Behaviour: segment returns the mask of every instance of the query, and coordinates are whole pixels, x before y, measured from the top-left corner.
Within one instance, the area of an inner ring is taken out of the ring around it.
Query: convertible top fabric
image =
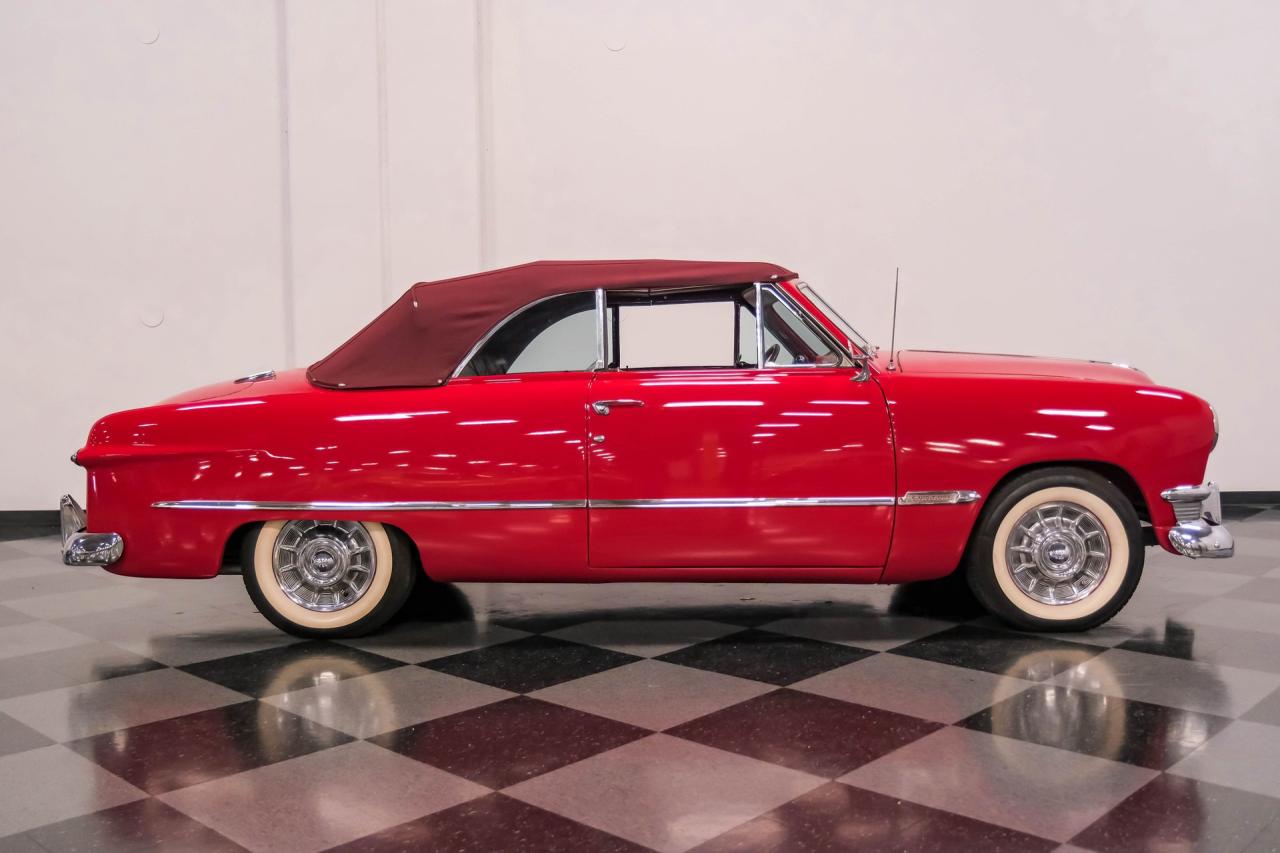
[[[476,343],[504,319],[530,303],[551,296],[600,288],[663,291],[793,279],[796,273],[769,263],[650,260],[614,260],[610,261],[541,261],[442,281],[418,283],[348,341],[308,368],[307,377],[316,385],[337,389],[435,386],[444,384]]]

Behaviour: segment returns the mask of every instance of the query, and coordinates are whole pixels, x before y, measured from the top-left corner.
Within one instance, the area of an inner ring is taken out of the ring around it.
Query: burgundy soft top
[[[472,347],[490,330],[520,308],[545,297],[600,288],[666,290],[794,279],[795,273],[776,265],[765,263],[650,260],[613,260],[609,261],[540,261],[442,281],[418,283],[353,337],[307,370],[307,377],[318,386],[347,389],[444,385]]]

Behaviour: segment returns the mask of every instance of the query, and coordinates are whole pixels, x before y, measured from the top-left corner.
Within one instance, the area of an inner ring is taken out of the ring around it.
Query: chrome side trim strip
[[[979,492],[971,490],[953,490],[949,491],[909,491],[899,498],[897,504],[906,506],[915,505],[919,506],[952,505],[976,502],[981,496]]]
[[[623,508],[732,508],[822,506],[892,506],[895,502],[894,497],[866,497],[758,498],[692,498],[613,500],[492,501],[456,502],[445,501],[363,502],[320,501],[314,502],[207,500],[162,501],[153,503],[152,508],[211,510],[331,511],[335,512],[545,509],[591,508],[598,509]]]
[[[892,497],[866,497],[754,498],[686,498],[618,500],[590,500],[589,507],[595,509],[624,508],[735,508],[817,506],[891,506],[895,503]]]
[[[520,501],[373,501],[355,502],[333,501],[298,502],[275,501],[191,500],[154,502],[152,508],[210,510],[230,510],[321,511],[344,512],[377,511],[505,510],[585,508],[588,502],[579,500]]]

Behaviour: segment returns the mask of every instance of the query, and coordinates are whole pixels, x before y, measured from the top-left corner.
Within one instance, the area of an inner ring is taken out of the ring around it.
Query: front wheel
[[[1096,627],[1114,616],[1129,600],[1141,576],[1144,559],[1140,521],[1131,503],[1112,482],[1092,472],[1068,467],[1037,470],[1012,481],[991,498],[968,553],[967,579],[980,603],[1001,619],[1021,629],[1040,631],[1077,631]]]
[[[345,638],[361,636],[379,628],[402,608],[413,586],[414,574],[409,546],[398,533],[388,531],[381,524],[346,521],[299,520],[266,522],[245,536],[242,553],[243,580],[252,602],[269,621],[288,633],[307,638]]]

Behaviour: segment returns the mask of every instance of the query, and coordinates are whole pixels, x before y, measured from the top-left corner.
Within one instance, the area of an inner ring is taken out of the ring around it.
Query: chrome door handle
[[[599,415],[608,415],[613,407],[644,407],[643,401],[634,399],[617,399],[615,400],[606,400],[593,402],[591,405],[592,410]]]

